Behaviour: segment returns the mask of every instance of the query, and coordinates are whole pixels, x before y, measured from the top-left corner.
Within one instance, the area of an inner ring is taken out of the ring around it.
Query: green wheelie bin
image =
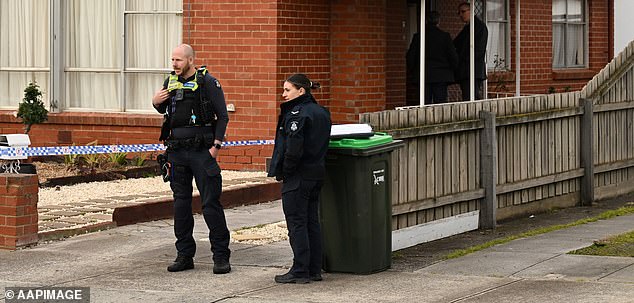
[[[377,133],[368,138],[331,140],[326,158],[326,175],[320,198],[320,221],[322,230],[323,262],[323,269],[328,272],[340,272],[360,274],[370,274],[388,269],[391,265],[391,189],[391,152],[404,144],[400,141],[396,141],[386,134]]]

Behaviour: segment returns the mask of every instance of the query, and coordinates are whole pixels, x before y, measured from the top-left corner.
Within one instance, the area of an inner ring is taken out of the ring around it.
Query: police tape
[[[134,144],[130,145],[106,145],[84,146],[68,146],[46,147],[0,147],[0,158],[7,157],[20,157],[41,156],[64,155],[89,154],[114,153],[124,153],[145,152],[164,151],[166,147],[162,144]],[[242,141],[229,141],[221,143],[223,147],[253,146],[258,145],[273,145],[275,140],[246,140]]]

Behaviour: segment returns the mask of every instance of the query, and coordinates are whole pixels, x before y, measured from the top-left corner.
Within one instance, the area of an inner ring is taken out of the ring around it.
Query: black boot
[[[227,260],[220,260],[222,261],[218,261],[214,262],[213,273],[216,274],[225,274],[230,272],[231,271],[231,267],[229,261]]]
[[[285,274],[281,275],[276,275],[274,280],[278,283],[290,283],[303,284],[308,283],[310,282],[309,278],[302,277],[298,277],[289,272]]]
[[[169,266],[168,266],[167,270],[170,272],[177,272],[195,268],[194,267],[193,258],[190,257],[178,256],[174,262],[174,263]]]

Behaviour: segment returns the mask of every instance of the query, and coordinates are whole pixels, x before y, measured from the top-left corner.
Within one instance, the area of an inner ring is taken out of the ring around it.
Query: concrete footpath
[[[411,271],[398,271],[393,269],[370,275],[325,273],[323,281],[302,285],[277,285],[273,280],[274,275],[286,272],[293,256],[288,243],[284,241],[263,245],[231,244],[233,272],[226,275],[212,275],[212,264],[206,227],[201,216],[197,214],[195,231],[198,247],[194,270],[176,273],[167,273],[166,268],[175,258],[173,220],[163,220],[134,224],[51,242],[12,252],[0,251],[0,287],[90,287],[91,302],[634,302],[634,258],[566,255],[568,251],[591,245],[594,240],[634,230],[634,215],[595,222],[503,244],[456,259],[442,261]],[[284,220],[280,201],[226,209],[227,220],[231,230]],[[0,302],[4,302],[4,291],[0,296]]]

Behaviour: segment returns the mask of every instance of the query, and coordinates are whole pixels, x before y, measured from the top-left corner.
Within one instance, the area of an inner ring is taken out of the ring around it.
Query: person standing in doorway
[[[425,32],[425,44],[426,48],[425,55],[425,104],[434,104],[445,103],[448,97],[447,90],[448,85],[454,82],[454,71],[457,67],[458,63],[458,56],[451,38],[450,34],[441,30],[438,26],[440,19],[440,14],[436,11],[431,11],[428,16]]]
[[[470,23],[472,19],[474,23],[474,73],[475,93],[474,91],[475,100],[483,99],[483,83],[486,78],[486,67],[485,60],[488,37],[488,30],[485,24],[476,16],[472,16],[469,2],[463,2],[458,7],[458,13],[461,19],[465,24],[461,31],[454,40],[454,44],[458,54],[459,60],[456,72],[456,80],[460,85],[463,101],[470,101]]]
[[[290,244],[294,255],[292,267],[286,274],[276,275],[274,280],[278,283],[305,283],[322,280],[321,271],[322,259],[321,230],[318,216],[319,196],[325,176],[325,159],[329,142],[331,127],[330,111],[317,103],[310,90],[320,87],[318,83],[313,83],[303,74],[294,74],[284,82],[282,96],[285,102],[281,104],[281,110],[277,125],[274,148],[268,175],[282,181],[282,204],[287,224]]]

